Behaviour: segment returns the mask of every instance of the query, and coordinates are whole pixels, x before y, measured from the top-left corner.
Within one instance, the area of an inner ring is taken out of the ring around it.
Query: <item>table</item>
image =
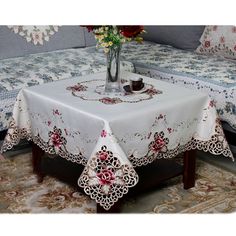
[[[139,177],[135,170],[136,167],[149,164],[158,159],[175,157],[179,153],[186,152],[186,167],[191,160],[186,151],[198,149],[217,155],[221,154],[234,160],[224,135],[214,104],[207,95],[146,77],[142,76],[146,86],[142,93],[128,93],[112,95],[104,94],[103,89],[105,81],[105,73],[98,73],[89,75],[55,82],[32,87],[21,90],[17,98],[9,128],[1,150],[3,152],[14,147],[23,137],[34,142],[40,149],[35,148],[34,157],[39,154],[40,150],[50,154],[56,154],[70,161],[84,165],[84,169],[78,181],[78,185],[83,188],[86,193],[106,210],[110,209],[113,204],[128,193],[129,189],[137,184]],[[132,77],[141,77],[137,73],[122,72],[122,82],[125,86]]]

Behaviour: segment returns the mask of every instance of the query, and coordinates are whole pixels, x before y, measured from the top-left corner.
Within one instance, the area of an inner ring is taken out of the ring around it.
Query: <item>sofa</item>
[[[232,134],[236,133],[236,64],[234,51],[227,50],[226,46],[214,45],[214,38],[209,42],[213,45],[208,45],[206,34],[215,33],[213,26],[145,26],[144,40],[142,44],[131,42],[123,45],[121,56],[121,66],[122,70],[133,71],[142,75],[146,75],[153,78],[208,93],[216,107],[225,129]],[[78,26],[0,26],[0,131],[6,130],[12,113],[14,102],[19,91],[23,87],[35,85],[91,73],[101,72],[106,70],[106,61],[103,52],[95,47],[95,41],[93,35],[87,32],[86,28]],[[222,45],[227,45],[225,44],[222,39]],[[232,147],[234,153],[234,147]]]
[[[102,52],[94,53],[94,49],[95,41],[93,35],[90,35],[85,28],[78,26],[63,26],[59,27],[53,26],[0,26],[0,131],[7,130],[9,121],[11,116],[16,97],[20,89],[26,87],[82,75],[105,71],[106,69],[106,59]],[[121,70],[125,70],[133,72],[134,68],[132,63],[127,61],[121,61]]]

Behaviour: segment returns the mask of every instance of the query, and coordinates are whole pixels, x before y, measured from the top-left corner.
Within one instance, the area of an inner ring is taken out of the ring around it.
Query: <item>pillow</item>
[[[236,26],[206,26],[206,27],[200,39],[201,44],[196,50],[196,52],[204,54],[214,54],[225,57],[225,58],[236,59]]]
[[[95,46],[96,45],[96,41],[93,33],[91,32],[87,32],[89,31],[85,28],[84,27],[85,35],[85,41],[86,47],[91,46]]]
[[[79,26],[39,26],[41,25],[34,26],[26,25],[24,26],[0,26],[0,59],[10,58],[15,57],[23,56],[29,54],[52,51],[57,50],[78,47],[85,47],[85,42],[84,29]]]
[[[154,26],[146,26],[143,28],[147,31],[143,35],[144,40],[152,41],[157,43],[170,45],[177,48],[182,49],[193,51],[198,47],[200,43],[199,40],[204,30],[205,26],[156,26],[152,25]]]

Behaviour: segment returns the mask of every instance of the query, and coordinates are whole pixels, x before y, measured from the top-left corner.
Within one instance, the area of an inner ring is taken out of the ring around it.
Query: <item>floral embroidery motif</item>
[[[16,126],[16,122],[12,119],[10,122],[9,127],[9,131],[7,135],[1,148],[1,152],[5,152],[10,149],[15,145],[19,143],[21,139],[26,139],[30,141],[32,141],[36,144],[44,151],[49,154],[56,154],[63,158],[64,158],[69,161],[75,162],[79,164],[86,165],[87,161],[86,157],[84,157],[82,153],[75,154],[69,153],[66,147],[67,142],[65,138],[61,136],[62,132],[61,129],[59,129],[54,126],[53,131],[49,131],[48,136],[49,137],[48,141],[44,141],[40,136],[39,134],[34,136],[31,133],[31,131],[24,128],[20,129]]]
[[[58,130],[54,125],[53,131],[50,131],[49,134],[49,145],[54,147],[57,150],[61,148],[63,144],[64,147],[65,146],[67,142],[65,138],[61,136],[62,132],[59,128]]]
[[[113,170],[108,169],[103,169],[99,174],[98,172],[97,176],[101,185],[110,185],[114,182],[115,178],[115,176],[113,172],[111,171]]]
[[[100,136],[105,138],[107,136],[107,132],[104,130],[102,130],[101,134],[102,135]]]
[[[12,113],[16,98],[20,88],[41,84],[64,79],[76,77],[99,72],[104,72],[106,68],[104,65],[104,57],[103,53],[97,51],[92,47],[85,48],[77,48],[61,50],[50,52],[31,54],[24,57],[23,61],[21,57],[14,58],[10,58],[6,60],[1,60],[0,67],[0,74],[1,78],[0,83],[0,130],[7,130]],[[133,72],[134,71],[134,67],[132,63],[127,61],[121,61],[121,70]]]
[[[211,81],[210,74],[208,73],[207,81],[202,81],[199,79],[194,80],[189,78],[185,77],[180,78],[179,76],[175,76],[172,74],[165,73],[164,76],[160,76],[159,72],[157,70],[151,69],[140,68],[138,73],[154,78],[167,82],[181,86],[191,89],[198,89],[198,90],[209,94],[212,100],[214,100],[214,105],[219,115],[223,120],[227,122],[236,130],[235,114],[236,116],[236,107],[232,101],[235,99],[234,92],[234,87],[229,90],[224,87],[219,86],[215,85]],[[219,75],[215,73],[220,71],[215,68],[212,72],[214,71],[215,78]],[[233,75],[231,80],[233,84],[233,82]],[[232,71],[231,68],[227,71]],[[222,80],[222,84],[224,83]]]
[[[49,41],[50,37],[56,33],[57,31],[58,33],[59,26],[33,26],[27,25],[29,26],[8,26],[8,28],[12,30],[15,34],[19,34],[21,36],[26,39],[27,42],[31,42],[35,45],[40,44],[38,45],[43,45],[44,43],[44,41]]]
[[[98,101],[102,102],[102,103],[110,105],[115,104],[121,103],[123,101],[119,98],[115,98],[105,97],[98,100]]]
[[[108,150],[106,146],[102,146],[100,151],[97,152],[96,155],[89,160],[84,170],[79,179],[78,183],[80,187],[84,188],[85,193],[87,194],[98,203],[107,210],[125,194],[128,192],[128,188],[132,187],[136,185],[138,181],[138,176],[132,167],[121,163],[118,157],[114,156],[112,152]]]
[[[67,87],[67,88],[65,89],[70,90],[73,92],[86,91],[87,90],[87,86],[82,85],[79,83],[77,83],[77,85]]]
[[[72,86],[69,86],[65,89],[71,91],[72,95],[81,99],[88,101],[97,101],[107,105],[113,105],[125,102],[126,103],[136,103],[152,99],[154,95],[162,94],[162,91],[155,89],[153,85],[149,84],[145,84],[149,86],[146,90],[141,93],[138,94],[129,92],[125,92],[120,94],[112,95],[114,97],[107,96],[107,93],[105,97],[104,96],[104,80],[98,79],[93,79],[95,80],[84,81]],[[127,80],[122,79],[122,83],[127,83]]]
[[[151,96],[161,93],[159,91],[153,88],[151,88],[149,89],[145,92]]]
[[[200,39],[201,44],[196,50],[197,52],[207,54],[214,54],[226,57],[227,58],[235,59],[236,58],[235,49],[234,49],[236,41],[235,28],[235,26],[206,26],[202,35]]]
[[[149,148],[150,152],[157,153],[162,152],[166,152],[167,150],[167,145],[169,141],[168,138],[164,138],[164,132],[160,132],[160,135],[158,132],[154,134],[154,141],[150,143]]]
[[[199,140],[193,137],[189,142],[184,145],[179,144],[173,149],[167,149],[167,145],[169,141],[167,138],[164,138],[164,132],[156,133],[154,135],[154,140],[149,145],[149,149],[146,155],[138,159],[134,154],[129,155],[129,159],[134,167],[146,165],[152,162],[157,159],[166,158],[172,158],[183,152],[190,150],[202,150],[205,152],[209,152],[215,155],[223,154],[225,157],[229,157],[233,160],[231,152],[226,141],[225,136],[221,127],[220,120],[216,119],[215,133],[210,140],[206,141]]]

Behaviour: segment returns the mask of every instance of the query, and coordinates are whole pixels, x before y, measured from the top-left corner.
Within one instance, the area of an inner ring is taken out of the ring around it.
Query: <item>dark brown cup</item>
[[[144,86],[143,80],[144,79],[140,78],[137,80],[130,80],[130,86],[132,91],[137,91],[141,90]]]

